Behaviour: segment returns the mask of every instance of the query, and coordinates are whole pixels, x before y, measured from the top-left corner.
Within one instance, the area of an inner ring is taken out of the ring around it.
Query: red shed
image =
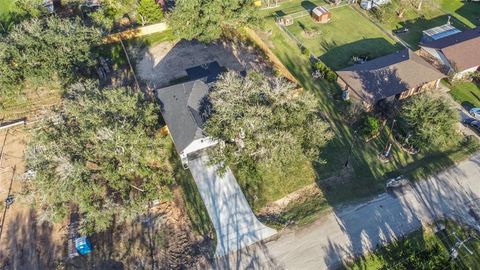
[[[314,20],[319,23],[327,23],[331,18],[331,13],[325,7],[317,6],[312,10],[311,15]]]

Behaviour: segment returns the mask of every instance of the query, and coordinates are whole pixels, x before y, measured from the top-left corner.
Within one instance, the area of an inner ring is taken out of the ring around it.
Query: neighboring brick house
[[[421,48],[435,58],[440,63],[447,68],[449,74],[454,73],[456,78],[460,78],[469,73],[479,70],[480,64],[480,27],[454,34],[434,41],[421,44]]]
[[[349,97],[361,102],[367,110],[371,110],[378,102],[383,100],[402,99],[427,89],[437,89],[440,80],[446,76],[440,72],[419,56],[409,49],[406,49],[401,51],[359,64],[337,71],[338,77],[337,81],[344,91],[348,91]]]

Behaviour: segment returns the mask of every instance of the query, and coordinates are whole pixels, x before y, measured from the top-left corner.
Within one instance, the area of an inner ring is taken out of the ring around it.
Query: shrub
[[[330,68],[323,63],[323,62],[318,61],[313,64],[313,69],[320,72],[322,76],[321,77],[326,79],[327,81],[331,82],[335,82],[337,79],[337,74]]]
[[[301,48],[301,53],[306,56],[310,56],[310,52],[308,48],[304,47]]]
[[[364,138],[369,138],[373,136],[379,132],[380,128],[380,122],[377,118],[370,116],[368,116],[364,118],[361,126],[360,133]]]
[[[327,81],[331,82],[335,82],[337,79],[337,74],[333,71],[330,69],[329,70],[327,73],[326,77]]]

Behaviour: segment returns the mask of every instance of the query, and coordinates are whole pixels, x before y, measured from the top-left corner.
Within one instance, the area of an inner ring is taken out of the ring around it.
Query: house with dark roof
[[[203,127],[209,106],[208,95],[211,85],[215,80],[218,75],[223,69],[219,68],[218,63],[210,63],[206,65],[192,68],[187,70],[191,80],[187,82],[177,84],[156,90],[156,96],[160,103],[162,116],[166,123],[170,134],[173,140],[175,148],[178,153],[185,168],[188,166],[188,155],[216,144],[218,142],[210,138],[203,132]]]
[[[348,96],[362,103],[366,109],[371,110],[378,102],[383,100],[402,99],[425,90],[437,88],[440,80],[446,76],[437,70],[422,58],[409,49],[406,49],[392,54],[381,57],[337,71],[338,77],[337,81],[344,91],[348,92]]]
[[[467,74],[473,72],[478,71],[480,66],[480,27],[477,28],[461,32],[442,38],[433,41],[420,44],[421,48],[436,59],[440,63],[448,69],[450,73],[455,73],[456,78],[462,77]]]

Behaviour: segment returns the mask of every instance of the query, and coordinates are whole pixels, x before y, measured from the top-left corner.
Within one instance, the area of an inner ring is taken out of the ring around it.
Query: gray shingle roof
[[[207,99],[209,90],[209,86],[201,80],[197,80],[158,89],[156,95],[160,102],[162,115],[166,123],[173,138],[176,150],[181,153],[192,141],[206,137],[202,130],[205,119],[202,114],[204,107],[208,104]]]
[[[446,76],[438,71],[426,61],[409,49],[406,49],[401,51],[372,60],[365,63],[352,66],[341,70],[337,72],[338,76],[346,83],[348,84],[354,95],[372,104],[388,97],[394,96],[408,90],[436,80]]]

